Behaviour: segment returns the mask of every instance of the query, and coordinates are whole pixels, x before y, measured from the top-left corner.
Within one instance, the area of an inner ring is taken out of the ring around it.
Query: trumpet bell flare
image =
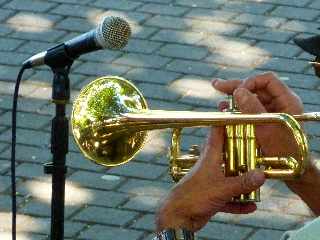
[[[146,131],[132,132],[123,133],[120,127],[118,131],[107,130],[119,126],[120,115],[124,113],[132,113],[143,110],[148,109],[147,104],[143,96],[137,88],[131,83],[123,78],[112,76],[106,76],[95,80],[81,90],[79,95],[73,105],[71,120],[72,130],[74,138],[82,153],[89,159],[98,164],[109,167],[119,165],[127,162],[132,159],[135,155],[143,146],[147,135]]]

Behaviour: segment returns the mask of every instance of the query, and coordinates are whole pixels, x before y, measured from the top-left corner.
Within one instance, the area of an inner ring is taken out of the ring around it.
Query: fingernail
[[[213,79],[211,83],[213,87],[214,85],[215,87],[215,83],[216,84],[218,80],[216,78],[214,81]]]

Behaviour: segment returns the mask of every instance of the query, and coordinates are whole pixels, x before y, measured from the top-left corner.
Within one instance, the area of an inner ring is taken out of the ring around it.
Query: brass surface
[[[173,179],[177,181],[186,174],[199,158],[199,151],[194,147],[186,154],[180,154],[181,129],[187,127],[225,126],[226,131],[225,150],[224,159],[225,157],[224,171],[226,176],[237,176],[256,168],[263,167],[266,177],[288,179],[299,177],[302,173],[309,154],[307,139],[298,121],[320,121],[320,116],[318,112],[292,116],[284,113],[243,114],[238,112],[231,99],[230,110],[225,112],[203,112],[181,111],[148,110],[146,101],[137,88],[131,83],[123,78],[112,76],[106,76],[93,81],[82,90],[74,103],[71,120],[73,134],[76,142],[85,156],[96,163],[109,167],[119,165],[129,161],[143,146],[148,130],[172,128],[173,133],[170,151],[169,171]],[[296,159],[292,156],[283,156],[275,157],[261,156],[255,137],[255,125],[280,124],[289,129],[296,142],[296,146],[300,157]],[[239,196],[233,200],[242,202],[253,201],[259,201],[259,190],[248,194]]]

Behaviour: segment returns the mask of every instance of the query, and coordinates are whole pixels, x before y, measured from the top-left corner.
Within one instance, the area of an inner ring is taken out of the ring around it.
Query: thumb
[[[248,172],[247,172],[241,176],[234,177],[230,177],[226,178],[227,180],[228,186],[228,190],[226,195],[228,195],[228,200],[232,197],[237,196],[241,194],[244,194],[249,193],[255,190],[261,186],[265,181],[265,176],[263,172],[259,170],[253,170]]]
[[[233,95],[235,99],[236,104],[241,112],[246,113],[256,113],[267,112],[265,108],[255,94],[252,93],[248,90],[244,88],[239,88],[234,91]]]

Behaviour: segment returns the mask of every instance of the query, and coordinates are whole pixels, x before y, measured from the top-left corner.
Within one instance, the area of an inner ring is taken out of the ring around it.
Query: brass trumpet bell
[[[320,121],[319,113],[309,113],[293,116],[283,113],[241,114],[234,106],[227,112],[203,112],[148,110],[146,101],[137,88],[131,83],[123,78],[112,76],[106,76],[93,81],[82,90],[74,103],[71,120],[73,134],[76,142],[85,156],[96,163],[109,167],[119,165],[129,161],[142,148],[146,138],[148,130],[172,128],[173,132],[169,166],[170,173],[176,182],[186,174],[199,158],[199,151],[194,147],[189,154],[181,155],[180,148],[181,128],[188,127],[219,126],[225,126],[226,131],[224,172],[226,176],[235,176],[240,175],[247,171],[263,166],[266,177],[289,179],[299,177],[303,171],[309,153],[307,139],[298,121]],[[296,142],[299,155],[298,160],[291,156],[267,157],[261,155],[255,139],[255,125],[261,124],[282,124],[290,130]],[[259,201],[259,190],[255,192],[237,197],[233,200],[243,202],[250,201]]]

